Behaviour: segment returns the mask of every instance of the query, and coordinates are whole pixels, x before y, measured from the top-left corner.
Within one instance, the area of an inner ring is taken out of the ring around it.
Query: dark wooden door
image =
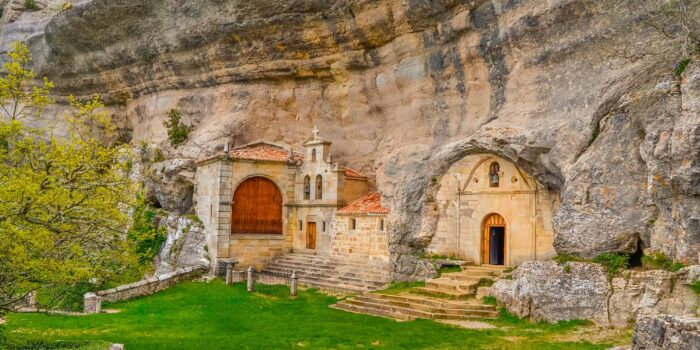
[[[307,248],[310,249],[316,249],[316,223],[314,222],[308,222],[307,225]]]
[[[282,196],[276,185],[271,181],[265,178],[259,177],[255,177],[246,180],[239,185],[234,192],[232,213],[231,230],[232,234],[282,234]]]

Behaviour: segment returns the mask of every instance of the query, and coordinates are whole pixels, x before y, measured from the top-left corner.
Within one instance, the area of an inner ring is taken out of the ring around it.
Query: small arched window
[[[304,194],[304,198],[305,200],[309,200],[310,198],[311,189],[310,188],[310,178],[307,174],[304,179],[304,186],[303,190]]]
[[[319,200],[322,199],[323,185],[323,180],[321,175],[317,175],[316,179],[315,198],[315,199]]]
[[[500,180],[500,176],[499,174],[500,170],[500,166],[497,162],[493,162],[490,166],[489,171],[489,181],[490,187],[499,187]]]
[[[313,149],[312,152],[311,158],[311,162],[315,163],[317,159],[316,154],[316,149]]]

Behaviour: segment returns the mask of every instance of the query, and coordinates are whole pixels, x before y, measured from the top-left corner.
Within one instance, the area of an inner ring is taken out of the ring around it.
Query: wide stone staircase
[[[389,266],[382,264],[369,262],[365,260],[343,258],[294,253],[283,255],[275,259],[263,269],[262,273],[275,277],[290,278],[292,271],[296,271],[299,283],[305,285],[322,289],[341,292],[360,293],[385,288],[391,279]]]
[[[450,300],[434,298],[426,296],[405,294],[393,295],[374,293],[365,293],[344,300],[330,307],[346,311],[385,317],[407,321],[419,318],[438,320],[464,320],[487,317],[491,318],[499,316],[495,306],[483,304],[480,300],[475,299],[467,300]]]
[[[502,274],[505,270],[504,266],[486,265],[479,266],[462,266],[462,272],[443,273],[440,277],[426,281],[426,286],[417,289],[425,293],[444,295],[451,297],[458,298],[469,297],[475,295],[477,289],[482,279],[492,279]]]

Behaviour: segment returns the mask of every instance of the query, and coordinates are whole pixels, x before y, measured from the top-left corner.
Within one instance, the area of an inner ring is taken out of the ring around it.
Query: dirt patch
[[[118,309],[102,309],[102,313],[110,314],[114,314],[119,313],[122,311]]]
[[[587,341],[593,343],[606,343],[621,344],[630,343],[633,330],[629,328],[618,329],[614,328],[604,328],[596,326],[590,326],[586,327],[581,327],[567,333],[550,337],[552,340],[564,342],[572,342]]]
[[[441,320],[440,323],[448,324],[457,326],[468,329],[497,329],[497,327],[491,324],[485,322],[465,320]]]

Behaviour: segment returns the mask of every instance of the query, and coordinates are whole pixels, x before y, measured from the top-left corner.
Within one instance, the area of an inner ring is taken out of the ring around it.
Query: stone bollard
[[[295,299],[297,295],[298,282],[298,278],[294,269],[293,271],[290,278],[290,298]]]
[[[233,282],[233,263],[229,262],[228,264],[227,262],[226,273],[226,285],[231,285]]]
[[[102,300],[100,296],[98,296],[94,293],[85,293],[84,296],[84,313],[91,314],[96,314],[101,312],[101,304]]]
[[[254,287],[253,270],[252,266],[248,268],[247,273],[247,290],[248,292],[252,292],[254,291]]]

